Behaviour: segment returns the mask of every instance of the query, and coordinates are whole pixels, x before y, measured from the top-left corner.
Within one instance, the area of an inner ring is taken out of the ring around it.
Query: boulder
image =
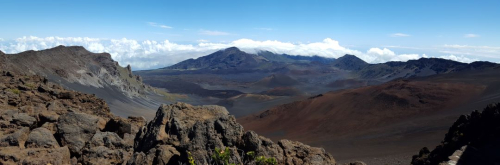
[[[91,139],[98,130],[98,124],[99,118],[95,116],[87,114],[74,112],[69,112],[59,117],[57,125],[57,135],[60,137],[62,146],[68,146],[71,153],[74,154],[79,155],[81,154],[81,150],[85,145],[85,143]]]
[[[331,155],[325,152],[325,150],[321,148],[310,147],[310,146],[297,142],[286,140],[281,140],[277,143],[283,148],[285,159],[285,164],[315,164],[319,165],[326,164],[335,164],[335,161]]]
[[[28,137],[28,138],[25,144],[26,148],[56,148],[60,146],[54,137],[51,131],[45,128],[37,128],[33,130],[32,130]]]
[[[28,138],[29,130],[30,129],[26,127],[22,127],[22,128],[18,130],[11,134],[4,135],[4,136],[0,138],[0,147],[15,146],[23,148],[25,143]]]
[[[143,165],[164,164],[177,164],[179,160],[180,156],[180,153],[173,147],[169,145],[159,145],[149,150],[146,154],[142,152],[136,152],[132,157],[127,163],[127,164],[132,165]]]
[[[18,113],[13,115],[12,122],[13,123],[20,126],[29,127],[33,126],[35,124],[36,120],[35,118],[25,113]]]
[[[13,116],[19,112],[16,110],[4,110],[0,112],[0,119],[1,119],[5,121],[10,121],[8,122],[12,121]]]
[[[119,137],[116,133],[112,132],[99,132],[95,134],[82,151],[82,156],[80,161],[89,164],[121,164],[125,162],[132,156],[133,150],[133,146],[126,144],[124,140]]]
[[[135,150],[138,152],[147,152],[156,146],[165,144],[174,146],[179,152],[184,153],[191,152],[195,161],[204,164],[209,163],[210,156],[214,148],[222,148],[225,146],[233,146],[238,144],[243,133],[243,127],[237,123],[234,116],[230,116],[224,107],[216,106],[194,106],[183,103],[178,103],[169,105],[162,105],[158,110],[154,119],[147,124],[138,134],[135,141]],[[241,160],[235,160],[235,162],[241,162]],[[183,158],[187,159],[186,154]]]

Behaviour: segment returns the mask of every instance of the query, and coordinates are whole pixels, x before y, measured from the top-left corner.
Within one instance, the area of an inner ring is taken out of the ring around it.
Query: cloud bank
[[[386,48],[371,48],[366,51],[353,50],[340,45],[338,41],[328,38],[318,42],[303,44],[299,44],[274,40],[259,41],[248,39],[240,39],[226,43],[222,43],[210,42],[205,40],[201,41],[197,44],[179,44],[168,41],[170,40],[158,41],[149,40],[139,41],[125,38],[119,39],[110,39],[79,37],[49,37],[43,38],[32,36],[18,38],[14,40],[0,40],[0,50],[6,53],[17,53],[28,50],[39,50],[51,48],[60,45],[72,46],[76,45],[85,47],[89,51],[97,53],[106,52],[110,53],[113,59],[117,61],[123,66],[130,64],[134,70],[151,69],[163,67],[171,65],[190,58],[197,58],[214,52],[222,49],[235,46],[249,53],[255,53],[259,50],[266,50],[280,54],[284,53],[288,54],[309,56],[316,55],[326,57],[337,58],[347,54],[355,55],[364,60],[370,63],[380,63],[390,61],[405,61],[424,57],[428,57],[424,54],[398,54],[391,50]],[[440,57],[465,62],[470,62],[474,60],[463,56],[448,55]],[[500,50],[494,47],[492,49],[496,51]],[[451,45],[448,47],[457,47]]]

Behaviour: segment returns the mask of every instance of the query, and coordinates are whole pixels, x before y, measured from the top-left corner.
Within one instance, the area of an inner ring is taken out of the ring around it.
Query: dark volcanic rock
[[[86,142],[90,140],[98,130],[98,123],[99,119],[95,116],[93,116],[88,114],[71,112],[61,116],[58,121],[57,128],[58,130],[56,135],[60,137],[62,146],[68,146],[70,150],[73,154],[80,154],[81,150],[84,146]]]
[[[98,164],[102,163],[107,164],[122,164],[131,157],[133,150],[133,146],[128,144],[115,133],[111,132],[100,132],[96,133],[85,147],[82,152],[82,156],[80,162],[84,162],[86,164]]]
[[[16,124],[17,125],[21,126],[30,127],[36,122],[36,119],[33,117],[32,117],[25,113],[18,113],[14,115],[13,116],[12,122]]]
[[[436,165],[441,163],[460,164],[500,164],[500,137],[500,104],[493,104],[486,107],[483,112],[475,111],[468,115],[461,115],[449,130],[441,144],[431,151],[430,151],[425,147],[421,149],[418,155],[414,155],[411,164],[416,165]]]
[[[25,144],[26,148],[56,148],[60,146],[54,137],[51,131],[45,128],[37,128],[33,130],[32,130],[28,137],[28,138]]]
[[[28,139],[29,129],[30,128],[24,127],[23,127],[11,134],[5,135],[4,136],[0,138],[0,147],[15,146],[20,147],[24,147],[24,145],[27,139]]]

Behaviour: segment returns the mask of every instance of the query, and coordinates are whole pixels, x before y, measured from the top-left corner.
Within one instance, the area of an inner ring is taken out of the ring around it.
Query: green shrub
[[[193,159],[191,152],[187,152],[188,154],[188,161],[189,165],[196,165],[194,161],[194,157]]]
[[[15,88],[13,89],[9,89],[12,93],[16,94],[20,94],[21,92],[19,89]]]
[[[226,146],[225,150],[222,150],[218,148],[215,148],[215,152],[213,156],[212,154],[212,158],[214,161],[214,163],[222,165],[236,165],[233,163],[229,163],[230,158],[231,154],[228,146],[227,148]]]
[[[35,85],[31,83],[26,83],[25,86],[27,86],[29,88],[33,90],[35,87]]]

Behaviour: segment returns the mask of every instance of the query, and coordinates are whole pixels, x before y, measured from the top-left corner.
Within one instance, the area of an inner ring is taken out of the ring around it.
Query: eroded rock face
[[[212,156],[215,148],[224,148],[228,147],[231,157],[229,161],[237,164],[246,163],[253,160],[246,160],[242,158],[243,154],[251,151],[255,152],[257,156],[274,157],[279,164],[335,164],[335,161],[330,154],[326,153],[323,149],[311,147],[298,142],[283,140],[276,144],[266,138],[259,136],[253,132],[248,132],[244,133],[242,126],[238,124],[233,116],[229,115],[225,108],[218,106],[194,106],[183,103],[177,103],[169,105],[162,105],[158,110],[155,118],[139,131],[135,141],[135,151],[140,153],[134,155],[134,160],[148,160],[157,151],[151,150],[162,145],[172,145],[180,154],[180,160],[186,162],[188,157],[188,152],[191,153],[196,163],[203,164],[210,164]]]

